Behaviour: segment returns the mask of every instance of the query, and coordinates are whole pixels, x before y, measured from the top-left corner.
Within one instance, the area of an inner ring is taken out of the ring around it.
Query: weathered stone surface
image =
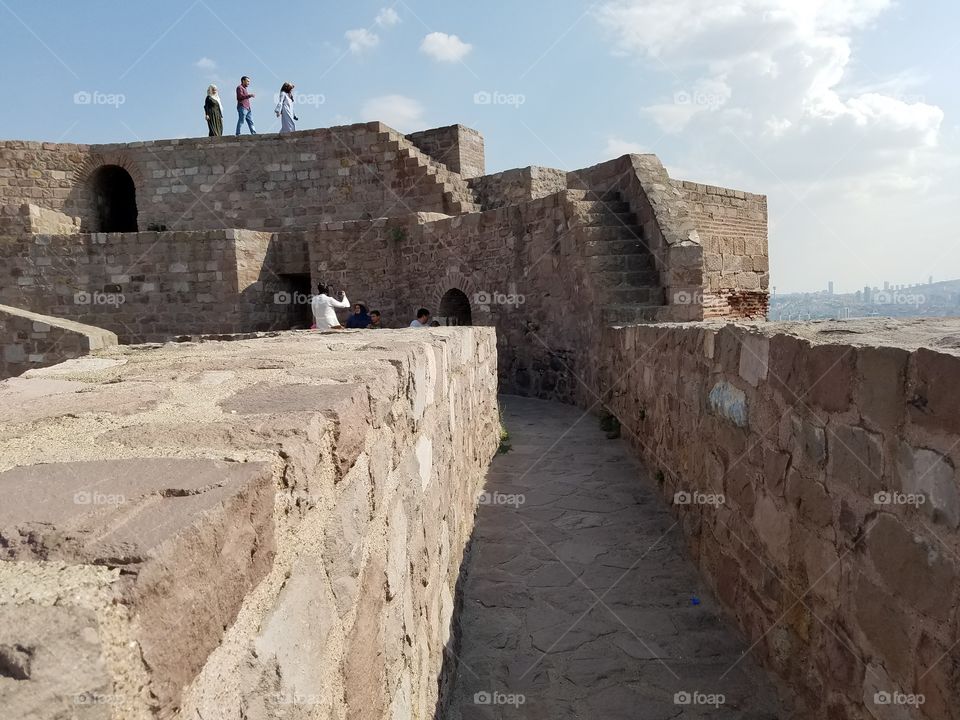
[[[945,555],[937,539],[918,536],[912,533],[890,514],[882,513],[877,519],[866,540],[866,546],[873,565],[893,594],[906,600],[911,607],[941,620],[945,620],[950,616],[952,600],[957,590],[957,570],[951,558]]]
[[[956,530],[960,524],[960,491],[957,473],[949,459],[943,455],[932,450],[912,447],[906,443],[901,443],[898,459],[898,467],[901,485],[905,492],[924,495],[925,501],[921,508],[932,519]]]
[[[0,564],[0,706],[25,709],[22,717],[122,717],[127,720],[174,716],[276,718],[317,716],[359,717],[410,705],[422,715],[436,703],[459,560],[472,524],[476,493],[498,440],[493,332],[468,328],[355,334],[330,339],[307,333],[191,345],[184,363],[185,346],[115,348],[101,356],[119,361],[75,366],[63,373],[0,383],[0,393],[32,400],[4,410],[0,454],[12,466],[0,474],[0,490],[13,501],[0,506],[0,534],[6,561]],[[433,387],[415,425],[408,380],[421,373]],[[82,407],[86,395],[102,400],[95,414],[71,413],[71,401]],[[111,702],[73,703],[76,693],[105,694]],[[410,583],[403,548],[418,567],[418,583]],[[125,392],[165,400],[126,404]],[[45,623],[54,630],[51,637],[30,634]],[[330,369],[329,377],[293,371]],[[62,621],[42,619],[62,607]],[[126,414],[111,413],[111,396]],[[88,646],[69,640],[79,634]]]

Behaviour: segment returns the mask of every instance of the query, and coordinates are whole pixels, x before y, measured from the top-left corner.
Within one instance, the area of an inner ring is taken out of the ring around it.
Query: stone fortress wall
[[[443,329],[393,333],[388,346],[373,334],[299,335],[157,347],[118,347],[0,384],[0,617],[0,701],[5,717],[27,720],[80,717],[143,720],[154,718],[432,717],[452,661],[455,590],[485,470],[499,443],[495,343],[491,328]]]
[[[302,317],[295,298],[321,279],[384,311],[388,326],[405,326],[421,304],[439,315],[495,327],[501,390],[577,404],[594,413],[611,413],[649,466],[658,468],[665,495],[724,496],[720,506],[677,503],[676,512],[705,576],[761,657],[805,698],[813,716],[860,719],[896,717],[873,701],[875,693],[924,692],[927,702],[915,712],[930,720],[957,717],[960,668],[957,605],[957,397],[946,379],[956,375],[955,328],[943,330],[939,350],[928,334],[907,348],[897,337],[868,335],[851,341],[849,324],[799,339],[800,330],[694,321],[763,319],[769,283],[765,197],[672,178],[653,155],[629,155],[574,172],[532,167],[483,176],[481,137],[459,125],[403,136],[377,122],[279,137],[205,139],[93,147],[0,143],[0,276],[0,303],[109,328],[126,343],[213,332],[287,329]],[[127,169],[136,191],[138,233],[88,233],[112,211],[97,189],[96,173],[103,162]],[[78,304],[73,297],[117,293],[132,297],[130,306]],[[367,690],[389,706],[410,696],[402,682]],[[918,507],[877,501],[878,491],[925,497]],[[217,671],[229,675],[229,658],[220,657]],[[203,689],[195,702],[218,702]]]
[[[619,419],[621,431],[658,479],[665,499],[672,504],[701,572],[746,638],[752,654],[783,678],[805,703],[810,717],[866,720],[904,717],[949,720],[960,717],[960,485],[957,470],[960,466],[960,322],[874,320],[811,324],[709,323],[647,325],[607,329],[594,357],[600,370],[594,398]]]

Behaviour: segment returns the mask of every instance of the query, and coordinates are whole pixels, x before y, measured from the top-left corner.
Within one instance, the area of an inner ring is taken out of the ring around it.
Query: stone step
[[[615,287],[607,287],[602,289],[601,293],[608,303],[616,305],[625,304],[658,304],[663,294],[661,288],[653,287],[640,287],[619,286]]]
[[[648,304],[650,305],[627,304],[625,305],[609,305],[602,308],[602,317],[605,324],[632,324],[656,321],[659,309],[663,305]]]
[[[637,225],[618,226],[606,225],[594,225],[592,226],[585,226],[577,229],[584,241],[597,241],[630,240],[643,241],[643,230]]]
[[[595,200],[591,201],[581,200],[574,200],[569,203],[573,210],[579,214],[585,214],[600,213],[604,214],[613,213],[630,213],[630,208],[628,203],[621,201],[603,201]]]
[[[632,271],[603,271],[594,273],[594,277],[601,281],[601,287],[659,287],[660,275],[658,271],[652,270]]]
[[[599,201],[603,202],[614,201],[619,201],[622,199],[618,191],[566,190],[568,200],[591,201]]]
[[[612,254],[591,256],[586,259],[588,269],[593,272],[599,272],[616,271],[623,272],[651,270],[655,269],[655,259],[650,253],[635,253],[633,254]]]
[[[645,253],[650,253],[641,240],[591,240],[583,243],[584,254],[588,257],[608,255],[631,255]]]

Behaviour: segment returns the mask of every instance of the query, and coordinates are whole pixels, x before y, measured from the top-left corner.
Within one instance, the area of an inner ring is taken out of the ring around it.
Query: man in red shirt
[[[256,95],[247,91],[250,84],[250,78],[244,75],[236,89],[238,117],[238,121],[236,129],[236,135],[240,136],[243,123],[246,121],[251,134],[256,134],[254,123],[252,117],[250,99]]]

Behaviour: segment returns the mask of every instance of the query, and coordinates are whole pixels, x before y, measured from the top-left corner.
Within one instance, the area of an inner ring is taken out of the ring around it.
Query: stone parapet
[[[911,705],[912,717],[936,720],[957,717],[960,659],[957,654],[960,599],[960,421],[960,395],[954,378],[960,377],[960,321],[908,321],[876,320],[795,324],[665,324],[606,329],[593,361],[603,370],[596,391],[638,453],[656,474],[703,574],[745,634],[753,654],[784,678],[812,709],[811,717],[888,718],[892,698],[923,696]]]
[[[456,668],[452,631],[455,588],[485,470],[498,444],[495,341],[491,330],[467,328],[321,334],[308,332],[222,342],[116,348],[0,383],[0,486],[7,501],[0,508],[0,704],[11,717],[33,720],[67,716],[131,720],[178,717],[430,717],[438,704],[438,674]]]

